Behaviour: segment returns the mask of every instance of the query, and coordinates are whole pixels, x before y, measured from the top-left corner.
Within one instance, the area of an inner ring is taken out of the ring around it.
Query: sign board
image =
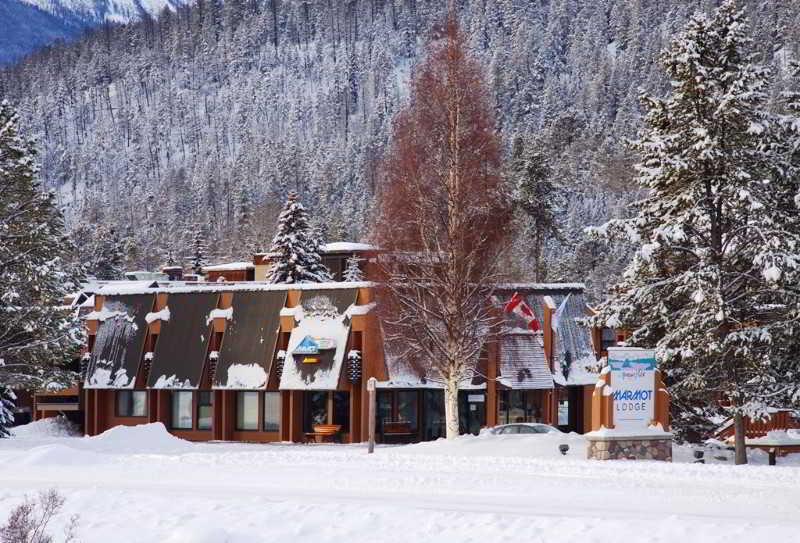
[[[320,350],[331,349],[335,348],[336,344],[335,340],[327,338],[314,338],[310,336],[306,336],[294,349],[292,352],[293,355],[314,355],[319,354]]]
[[[483,394],[468,394],[467,398],[469,402],[473,402],[482,403],[486,400],[485,399]]]
[[[561,400],[558,404],[558,409],[557,413],[558,417],[558,426],[565,426],[569,424],[569,402],[565,400]]]
[[[613,391],[612,395],[613,403],[613,424],[616,429],[636,431],[646,429],[654,418],[655,384],[655,375],[656,365],[655,352],[650,349],[612,347],[608,349],[608,361],[610,368],[610,384]]]

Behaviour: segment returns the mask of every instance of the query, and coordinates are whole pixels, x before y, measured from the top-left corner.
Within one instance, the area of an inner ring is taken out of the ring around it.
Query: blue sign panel
[[[317,342],[310,336],[306,336],[295,348],[293,351],[293,354],[306,355],[310,355],[319,354],[319,346]]]

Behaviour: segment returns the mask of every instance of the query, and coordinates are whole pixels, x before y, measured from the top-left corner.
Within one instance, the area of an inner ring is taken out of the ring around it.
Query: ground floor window
[[[346,433],[350,431],[350,395],[349,391],[335,391],[333,394],[333,423],[341,426],[341,432]]]
[[[422,428],[423,430],[421,438],[424,440],[433,440],[446,436],[444,397],[444,392],[440,390],[424,390],[422,393],[423,400],[422,401]]]
[[[330,423],[341,426],[340,432],[345,433],[350,432],[350,391],[306,391],[304,395],[304,432],[313,432],[314,425]]]
[[[306,391],[304,395],[304,431],[308,433],[313,431],[314,425],[321,424],[327,424],[328,420],[328,391]]]
[[[173,391],[171,394],[172,403],[171,410],[171,427],[175,429],[193,429],[192,404],[192,399],[193,393],[190,391]]]
[[[522,423],[527,422],[541,422],[541,407],[542,391],[538,390],[500,390],[498,393],[498,424]]]
[[[280,429],[280,413],[281,401],[280,392],[264,392],[263,423],[263,430],[269,432],[278,432]]]
[[[116,392],[116,415],[122,417],[143,417],[147,416],[147,391],[141,391],[121,390]]]
[[[258,430],[258,392],[252,391],[237,391],[236,425],[236,429],[241,431],[254,430]]]
[[[466,433],[479,434],[480,430],[486,423],[486,394],[482,391],[460,391],[458,395],[459,415],[459,432],[463,434]]]
[[[213,410],[212,403],[212,391],[201,391],[197,393],[197,430],[208,430],[212,429]]]
[[[397,440],[418,440],[419,420],[419,403],[420,393],[416,390],[383,390],[378,392],[377,400],[378,404],[377,415],[378,415],[377,430],[387,439],[391,438]]]

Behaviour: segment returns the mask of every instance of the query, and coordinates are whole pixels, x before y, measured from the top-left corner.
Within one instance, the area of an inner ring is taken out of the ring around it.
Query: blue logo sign
[[[306,336],[295,348],[292,354],[309,355],[319,354],[319,346],[317,342],[310,336]]]
[[[625,359],[623,360],[613,359],[610,354],[608,362],[613,371],[617,371],[630,369],[635,370],[656,370],[656,361],[654,357],[650,357],[634,359]]]

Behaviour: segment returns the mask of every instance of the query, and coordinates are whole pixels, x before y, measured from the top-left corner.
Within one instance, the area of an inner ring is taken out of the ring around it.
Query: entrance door
[[[482,391],[459,391],[459,430],[461,434],[470,433],[478,436],[481,428],[486,425],[486,412],[485,393]]]

